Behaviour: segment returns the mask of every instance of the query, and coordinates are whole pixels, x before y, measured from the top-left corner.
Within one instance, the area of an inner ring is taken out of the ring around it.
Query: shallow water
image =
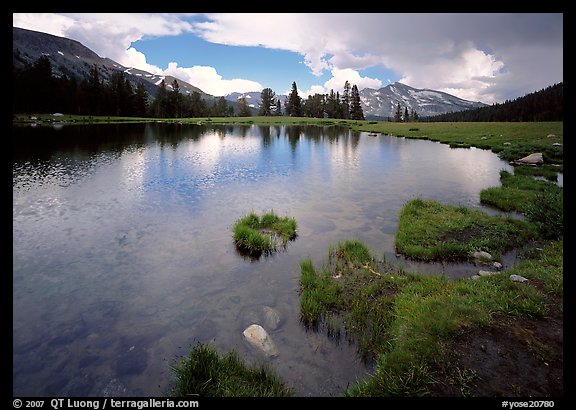
[[[354,132],[341,127],[311,127],[205,126],[169,124],[130,124],[120,125],[65,126],[59,129],[39,127],[14,128],[13,195],[13,394],[19,396],[162,396],[171,383],[170,366],[198,342],[209,342],[222,351],[235,350],[249,363],[267,361],[299,396],[334,396],[372,370],[359,359],[353,345],[328,339],[325,334],[307,331],[299,321],[299,260],[310,257],[320,265],[330,245],[345,239],[361,239],[376,256],[394,260],[394,239],[400,209],[406,201],[418,197],[478,208],[481,189],[499,185],[499,171],[513,169],[491,152],[474,148],[456,150],[439,143]],[[299,236],[284,251],[255,260],[239,255],[232,241],[231,230],[234,221],[252,211],[260,213],[268,210],[297,219]],[[264,305],[274,308],[282,318],[278,328],[268,330],[281,354],[269,360],[244,341],[242,331],[253,322],[262,322]],[[469,276],[469,266],[411,266],[429,273],[456,277]]]

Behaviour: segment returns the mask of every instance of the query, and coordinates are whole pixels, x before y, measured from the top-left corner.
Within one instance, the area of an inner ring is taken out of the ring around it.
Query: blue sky
[[[289,51],[253,46],[230,46],[208,42],[193,34],[185,33],[177,37],[147,38],[132,43],[132,47],[145,54],[148,62],[161,67],[167,67],[170,62],[178,61],[178,66],[191,67],[195,65],[214,67],[221,76],[226,79],[242,78],[258,82],[263,87],[268,87],[279,93],[290,90],[292,81],[296,81],[299,88],[306,89],[319,82],[326,82],[329,78],[328,74],[318,77],[310,75],[310,71],[302,62],[302,58],[299,54]],[[246,91],[261,91],[261,89],[255,89]]]
[[[144,13],[13,13],[13,25],[78,40],[102,57],[108,57],[127,67],[134,67],[158,74],[172,75],[190,83],[208,93],[219,96],[234,92],[260,91],[267,86],[278,94],[288,93],[294,80],[302,97],[317,92],[341,91],[346,80],[360,89],[384,87],[391,82],[399,81],[416,88],[428,88],[446,92],[468,100],[490,103],[513,99],[563,81],[563,13],[481,13],[448,14],[412,13],[208,13],[204,14]]]

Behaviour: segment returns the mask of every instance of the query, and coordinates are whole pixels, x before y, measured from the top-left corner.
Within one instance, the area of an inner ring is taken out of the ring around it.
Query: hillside
[[[506,101],[503,103],[471,110],[455,112],[426,118],[426,121],[443,122],[497,122],[550,121],[563,121],[563,83],[558,83],[541,90],[526,95],[510,101]]]
[[[141,70],[124,66],[108,58],[100,57],[94,52],[77,41],[44,33],[13,27],[13,70],[20,71],[31,66],[42,56],[47,57],[52,67],[52,74],[56,77],[63,77],[74,78],[79,81],[90,77],[90,70],[94,67],[98,68],[101,80],[105,83],[109,82],[115,72],[122,72],[134,89],[139,83],[143,84],[150,97],[155,97],[163,79],[168,90],[172,90],[172,83],[176,79],[179,86],[180,93],[187,95],[198,92],[203,100],[209,105],[214,104],[219,98],[206,93],[200,89],[178,78],[170,76],[161,76]],[[237,104],[232,101],[232,105],[236,108]]]

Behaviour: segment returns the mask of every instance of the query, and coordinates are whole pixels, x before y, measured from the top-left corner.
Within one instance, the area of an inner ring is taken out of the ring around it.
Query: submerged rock
[[[269,330],[277,330],[282,324],[282,318],[278,310],[267,304],[257,304],[241,307],[237,316],[237,320],[238,326],[241,330],[252,324],[259,324]]]
[[[278,356],[279,352],[272,339],[268,334],[265,329],[261,326],[257,324],[252,324],[243,331],[243,335],[251,345],[255,347],[264,353],[268,356]]]
[[[271,307],[267,306],[263,306],[262,308],[264,315],[264,320],[265,324],[269,329],[276,330],[280,324],[281,320],[280,316],[277,310]]]

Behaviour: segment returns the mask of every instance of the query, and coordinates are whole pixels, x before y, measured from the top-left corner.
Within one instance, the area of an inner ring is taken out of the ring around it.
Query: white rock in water
[[[259,349],[269,356],[278,356],[279,353],[273,341],[264,328],[257,324],[252,324],[243,331],[244,336],[250,344]]]
[[[510,280],[517,282],[527,282],[528,280],[528,279],[522,276],[513,274],[514,275],[510,275]]]

